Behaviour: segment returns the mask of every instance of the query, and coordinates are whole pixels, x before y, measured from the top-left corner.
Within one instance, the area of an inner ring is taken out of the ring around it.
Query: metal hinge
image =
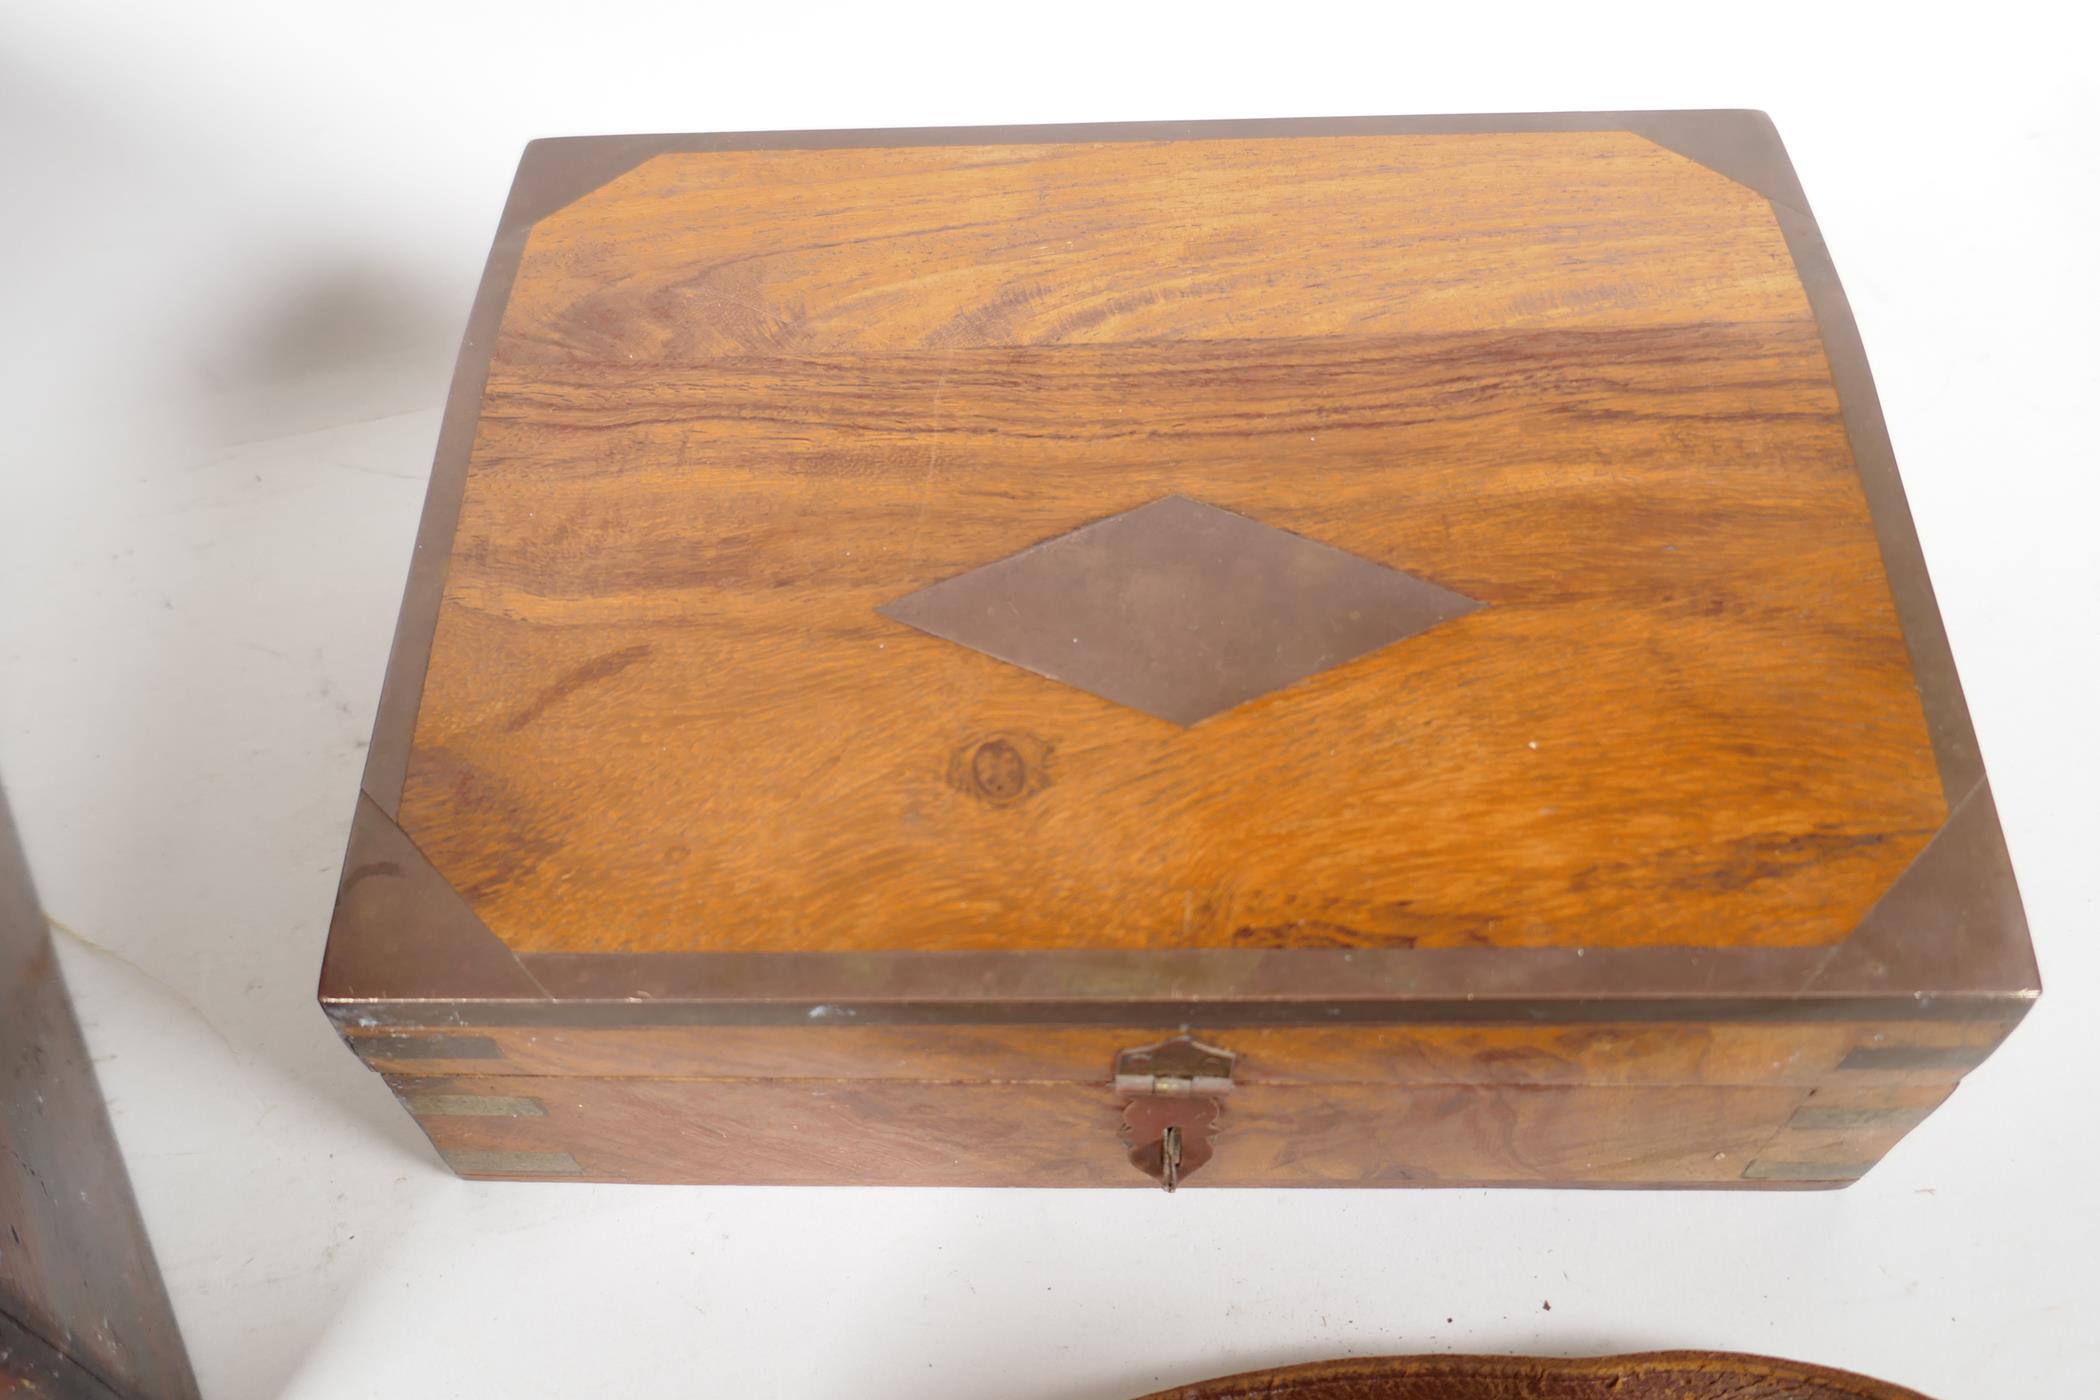
[[[1235,1053],[1204,1044],[1184,1035],[1157,1045],[1120,1052],[1114,1065],[1113,1087],[1126,1100],[1121,1136],[1132,1163],[1172,1193],[1182,1180],[1209,1161],[1221,1109],[1220,1099],[1231,1091]]]

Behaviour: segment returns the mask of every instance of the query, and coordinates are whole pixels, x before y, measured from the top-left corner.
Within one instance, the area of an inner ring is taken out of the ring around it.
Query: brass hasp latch
[[[1157,1045],[1120,1052],[1114,1065],[1114,1090],[1127,1100],[1120,1133],[1132,1163],[1170,1192],[1211,1159],[1223,1095],[1231,1092],[1235,1053],[1204,1044],[1185,1034]]]

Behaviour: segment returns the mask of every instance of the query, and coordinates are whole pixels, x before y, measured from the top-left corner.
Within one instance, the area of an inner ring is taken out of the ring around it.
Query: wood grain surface
[[[1032,1186],[1147,1186],[1117,1138],[1123,1103],[1100,1086],[1047,1083],[919,1083],[859,1080],[717,1080],[418,1077],[393,1082],[410,1106],[438,1102],[416,1118],[450,1166],[467,1176],[573,1178],[639,1182]],[[1837,1159],[1778,1163],[1762,1155],[1810,1096],[1791,1087],[1254,1085],[1234,1090],[1223,1103],[1212,1161],[1189,1183],[1213,1186],[1650,1185],[1838,1185],[1854,1179],[1906,1129],[1835,1129],[1824,1145]],[[502,1102],[502,1111],[469,1111],[477,1098]]]
[[[648,1183],[1074,1186],[1143,1184],[1117,1138],[1125,1103],[1104,1084],[990,1079],[559,1077],[480,1074],[389,1074],[386,1079],[452,1169],[466,1176],[574,1178]],[[1255,1082],[1236,1086],[1219,1102],[1215,1155],[1203,1171],[1204,1184],[1222,1186],[1389,1185],[1842,1186],[1860,1178],[1952,1092],[1953,1083],[1812,1088],[1789,1085]]]
[[[529,951],[1828,945],[1843,938],[1947,816],[1929,741],[1817,328],[1768,204],[1725,177],[1627,133],[1573,133],[741,152],[658,156],[536,226],[498,336],[400,811],[402,826],[501,939]],[[876,606],[1105,516],[1177,492],[1459,590],[1487,608],[1184,729],[883,619]],[[1027,758],[1018,801],[954,779],[992,741]]]
[[[1386,1026],[1240,1028],[1203,1036],[1237,1055],[1210,1185],[1364,1184],[1843,1185],[1863,1175],[1950,1093],[2008,1029],[1980,1022],[1816,1025]],[[843,1027],[811,1028],[446,1028],[353,1032],[349,1042],[400,1096],[449,1163],[464,1175],[765,1184],[955,1184],[1064,1186],[1140,1184],[1115,1139],[1123,1102],[1108,1082],[1117,1051],[1154,1042],[1157,1030],[1056,1027]]]
[[[1250,1084],[1783,1085],[1841,1090],[1948,1084],[1984,1059],[2011,1028],[2008,1023],[1958,1022],[1748,1024],[1717,1022],[1573,1025],[1389,1025],[1190,1028],[1193,1035],[1237,1054],[1236,1081]],[[434,1026],[346,1032],[347,1041],[366,1063],[389,1074],[705,1078],[852,1078],[930,1081],[1047,1081],[1106,1084],[1117,1053],[1161,1040],[1160,1029],[1056,1026],[548,1027]]]

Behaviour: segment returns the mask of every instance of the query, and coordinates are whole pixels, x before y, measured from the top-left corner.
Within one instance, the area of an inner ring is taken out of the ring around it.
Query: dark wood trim
[[[27,1400],[130,1400],[73,1359],[59,1351],[4,1311],[0,1311],[0,1395],[21,1395]]]
[[[0,793],[0,1393],[14,1393],[5,1381],[27,1375],[45,1386],[36,1395],[194,1400],[197,1389],[130,1185],[6,803]]]

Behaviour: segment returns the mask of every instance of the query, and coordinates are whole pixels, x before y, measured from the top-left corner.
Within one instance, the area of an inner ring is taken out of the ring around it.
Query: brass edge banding
[[[814,1030],[855,1025],[974,1026],[1015,1024],[1169,1030],[1195,1026],[1213,1029],[1325,1025],[1589,1025],[1619,1023],[1807,1024],[1850,1021],[1992,1024],[2011,1029],[2030,1004],[2026,996],[1813,998],[1571,998],[1553,1002],[1435,998],[1323,1000],[1311,995],[1299,998],[1174,1001],[1142,991],[1120,999],[1094,1001],[982,999],[843,1001],[639,997],[553,1001],[359,1002],[358,1013],[375,1026],[419,1027],[438,1014],[453,1024],[494,1028],[604,1029],[800,1026]],[[602,955],[610,961],[649,954]]]
[[[1764,112],[1745,110],[1689,110],[1654,113],[1625,113],[1625,130],[1749,189],[1772,204],[1809,217],[1808,201],[1773,123]]]
[[[468,320],[441,424],[423,511],[420,518],[362,780],[362,790],[391,820],[397,817],[449,564],[450,550],[464,498],[466,471],[485,393],[497,335],[529,233],[528,227],[502,229],[495,238]]]
[[[1885,572],[1907,648],[1950,810],[1985,779],[1980,753],[1900,476],[1859,330],[1818,224],[1808,215],[1775,202],[1772,208],[1820,330],[1846,433],[1880,548]]]

